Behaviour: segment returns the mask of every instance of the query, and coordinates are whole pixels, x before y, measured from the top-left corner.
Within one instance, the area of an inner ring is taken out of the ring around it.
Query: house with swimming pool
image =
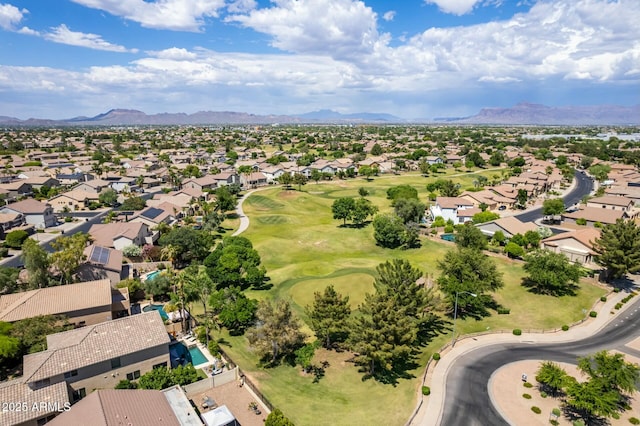
[[[95,389],[113,389],[120,380],[127,379],[134,380],[154,368],[170,366],[169,347],[170,339],[165,328],[164,323],[158,312],[152,311],[94,325],[54,334],[47,336],[47,350],[24,356],[23,369],[23,380],[31,389],[38,389],[64,382],[69,386],[72,400],[77,401]]]

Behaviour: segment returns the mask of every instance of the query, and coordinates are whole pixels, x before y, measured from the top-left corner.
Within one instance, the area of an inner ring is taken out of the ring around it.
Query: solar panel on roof
[[[156,208],[152,207],[141,213],[142,214],[140,215],[150,219],[154,219],[155,218],[162,213],[163,213],[163,210]]]
[[[95,246],[91,254],[90,261],[97,263],[103,264],[107,264],[109,260],[110,255],[110,251],[108,248],[104,248],[99,246]]]

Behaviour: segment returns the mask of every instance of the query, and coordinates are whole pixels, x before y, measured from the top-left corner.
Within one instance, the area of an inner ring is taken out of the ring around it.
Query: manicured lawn
[[[243,209],[252,222],[245,235],[259,252],[273,285],[269,291],[249,291],[247,296],[261,299],[278,297],[290,300],[296,313],[305,321],[304,307],[312,303],[314,292],[322,291],[326,285],[333,284],[339,292],[349,296],[353,309],[363,301],[365,293],[372,292],[376,265],[395,258],[406,259],[434,279],[438,276],[437,262],[453,244],[431,239],[423,239],[421,248],[409,250],[388,250],[376,246],[371,225],[360,228],[342,227],[340,222],[332,218],[331,205],[335,199],[345,196],[358,196],[358,188],[363,187],[370,191],[369,199],[383,212],[392,210],[385,190],[400,183],[414,185],[424,203],[427,197],[426,184],[434,179],[416,175],[379,177],[369,181],[360,179],[305,185],[302,192],[275,187],[255,193],[246,200]],[[258,382],[260,388],[268,398],[298,425],[335,424],[404,424],[415,406],[420,377],[427,358],[451,338],[451,330],[447,329],[416,357],[419,367],[408,373],[416,378],[401,379],[394,385],[365,380],[354,364],[348,361],[350,354],[318,351],[316,361],[329,361],[324,377],[314,384],[312,375],[303,375],[298,367],[284,365],[271,369],[257,367],[257,359],[243,336],[222,335],[226,343],[222,346],[238,364]],[[504,275],[506,286],[494,296],[498,303],[511,309],[510,315],[493,315],[480,321],[460,318],[456,329],[462,333],[501,329],[548,329],[572,323],[583,317],[582,309],[588,309],[604,290],[585,284],[576,297],[556,298],[531,294],[519,284],[524,274],[519,263],[500,257],[494,258]],[[451,178],[460,182],[463,188],[471,186],[475,175]],[[484,172],[490,178],[499,171]]]

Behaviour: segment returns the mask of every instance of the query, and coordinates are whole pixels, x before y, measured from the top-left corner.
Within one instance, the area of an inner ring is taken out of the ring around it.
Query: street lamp
[[[477,297],[477,294],[471,292],[465,291],[456,291],[456,294],[454,308],[453,329],[452,344],[452,348],[455,344],[455,327],[456,323],[457,315],[458,300],[459,294],[467,294],[472,296],[473,297]]]

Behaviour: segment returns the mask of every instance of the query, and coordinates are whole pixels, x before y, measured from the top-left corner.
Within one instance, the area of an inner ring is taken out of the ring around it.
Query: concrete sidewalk
[[[440,424],[445,401],[446,387],[446,379],[449,371],[456,359],[467,353],[479,348],[504,343],[522,343],[533,344],[570,342],[584,339],[593,335],[617,318],[633,303],[633,299],[619,310],[614,309],[615,305],[630,293],[624,291],[617,293],[609,293],[606,302],[598,302],[593,309],[599,315],[595,318],[588,317],[585,321],[578,325],[572,327],[567,331],[561,331],[549,333],[524,333],[520,336],[513,335],[511,331],[464,337],[458,340],[453,348],[449,346],[441,352],[441,359],[436,364],[432,361],[426,374],[425,385],[431,388],[431,396],[424,396],[420,393],[420,408],[409,425],[436,426]],[[638,287],[639,279],[635,278],[635,288]]]

